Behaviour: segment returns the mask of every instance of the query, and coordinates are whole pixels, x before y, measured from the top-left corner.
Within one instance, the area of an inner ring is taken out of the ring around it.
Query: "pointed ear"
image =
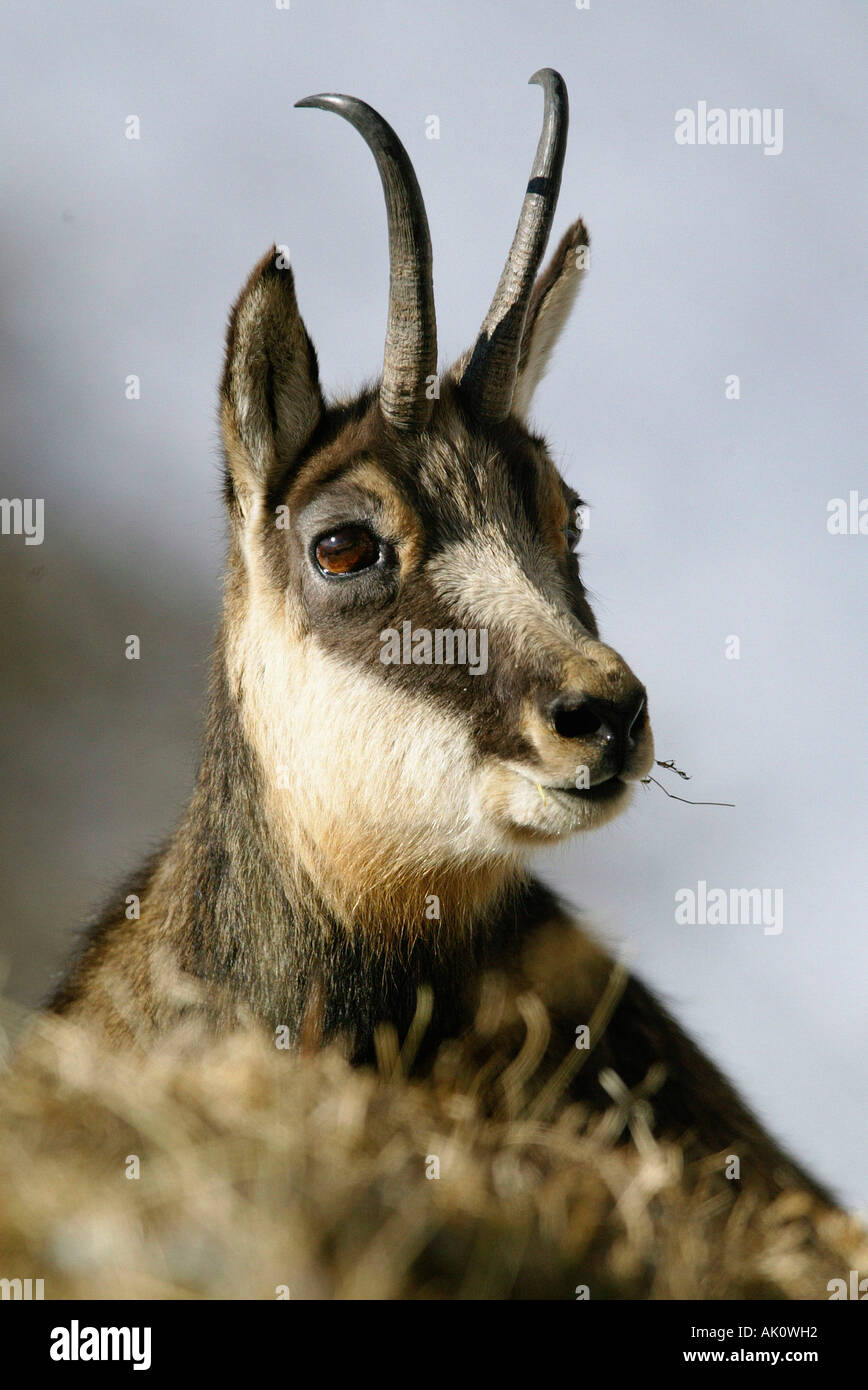
[[[323,411],[316,354],[298,310],[292,273],[275,246],[256,266],[231,312],[221,393],[221,425],[226,456],[229,492],[246,515],[253,496],[267,491],[311,437]]]
[[[524,330],[511,412],[521,419],[526,417],[535,390],[548,365],[554,347],[568,317],[582,281],[587,266],[589,242],[588,234],[583,222],[579,219],[567,231],[545,270],[538,277],[531,296]]]

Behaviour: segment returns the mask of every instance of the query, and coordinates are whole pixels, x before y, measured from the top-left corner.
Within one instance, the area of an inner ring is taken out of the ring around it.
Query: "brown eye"
[[[360,526],[346,526],[335,530],[321,537],[316,544],[315,553],[318,566],[324,574],[341,576],[355,574],[376,564],[380,556],[380,545],[368,530]]]

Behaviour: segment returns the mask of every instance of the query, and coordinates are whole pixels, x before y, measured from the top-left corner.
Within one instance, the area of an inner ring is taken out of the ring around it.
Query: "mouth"
[[[538,842],[555,841],[578,832],[602,826],[619,814],[631,797],[631,784],[617,775],[586,788],[577,787],[572,784],[542,783],[527,769],[513,766],[506,800],[507,816],[514,830],[520,837]]]
[[[603,826],[619,815],[629,803],[633,794],[633,777],[615,775],[588,787],[577,787],[572,783],[543,782],[534,769],[512,763],[493,763],[486,768],[479,781],[476,793],[486,814],[505,833],[510,844],[530,845],[556,842],[574,834]]]
[[[584,802],[593,805],[606,803],[618,797],[627,789],[627,784],[617,776],[587,788],[577,788],[573,786],[563,786],[538,784],[544,795],[551,795],[568,803]]]

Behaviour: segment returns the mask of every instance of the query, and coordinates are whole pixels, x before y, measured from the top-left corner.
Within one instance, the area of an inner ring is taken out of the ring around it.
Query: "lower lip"
[[[583,802],[594,804],[608,801],[620,795],[626,788],[625,783],[618,778],[612,778],[607,781],[588,788],[558,788],[554,787],[544,788],[548,792],[558,793],[572,803]]]

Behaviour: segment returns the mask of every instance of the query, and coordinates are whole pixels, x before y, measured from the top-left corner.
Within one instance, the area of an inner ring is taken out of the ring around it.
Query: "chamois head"
[[[627,803],[629,786],[650,769],[653,749],[644,688],[621,657],[600,639],[579,573],[577,497],[561,478],[543,441],[526,426],[529,403],[580,285],[588,236],[580,220],[569,228],[546,271],[536,278],[555,210],[565,150],[568,110],[563,78],[547,68],[530,79],[545,89],[544,125],[513,244],[487,317],[473,348],[438,379],[430,239],[422,196],[407,153],[389,125],[363,101],[320,94],[297,104],[335,111],[357,128],[374,154],[386,196],[391,268],[387,335],[381,384],[350,402],[326,402],[321,391],[315,350],[298,311],[292,274],[273,250],[256,266],[230,317],[221,409],[233,543],[221,649],[246,736],[257,754],[268,818],[277,836],[342,912],[382,919],[387,909],[418,922],[426,898],[460,882],[459,901],[510,881],[530,846],[604,823]]]

